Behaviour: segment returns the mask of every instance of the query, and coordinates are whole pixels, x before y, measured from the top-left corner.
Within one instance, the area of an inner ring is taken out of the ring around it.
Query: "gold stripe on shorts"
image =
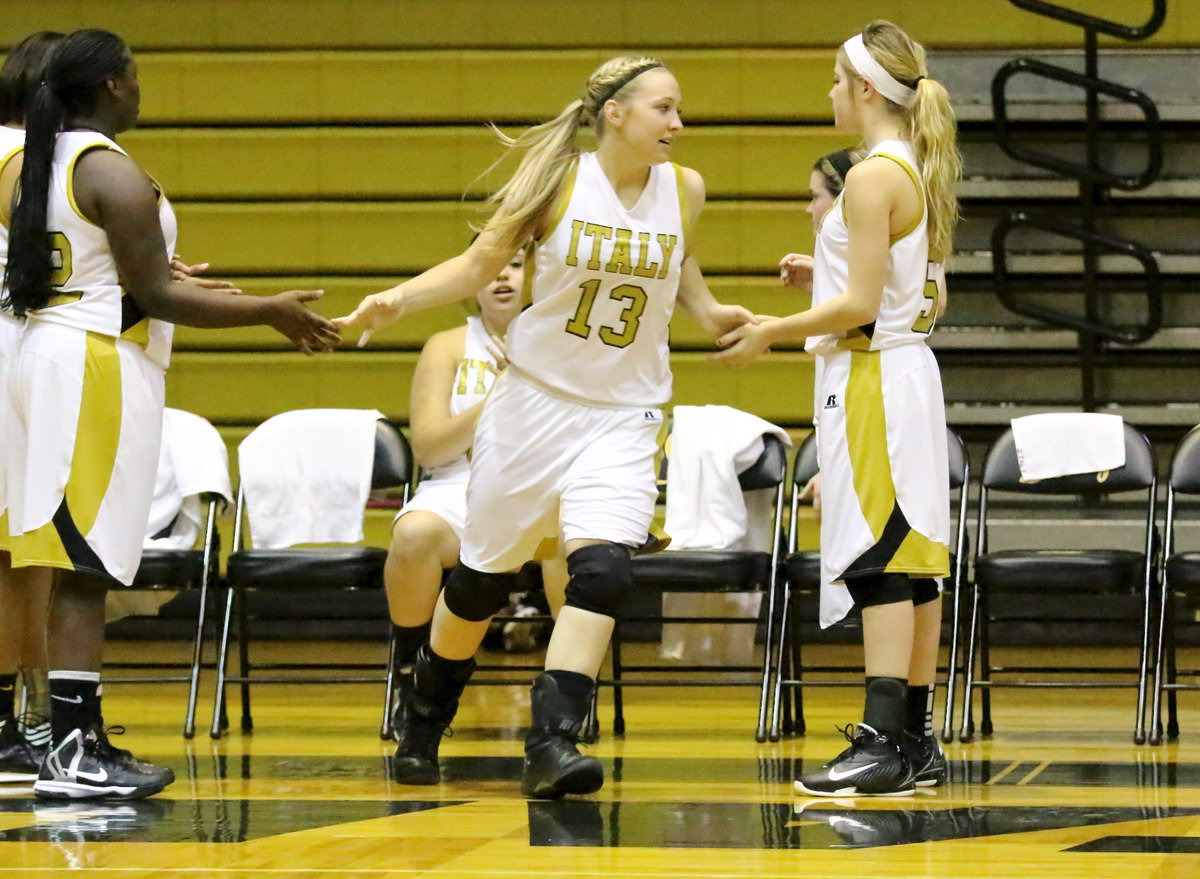
[[[121,429],[122,389],[120,355],[114,338],[88,331],[81,402],[70,471],[64,491],[64,499],[51,521],[33,531],[12,537],[10,543],[14,566],[43,566],[107,575],[102,563],[84,539],[94,526],[114,472]]]
[[[843,576],[883,572],[911,574],[932,577],[949,576],[948,546],[931,540],[910,527],[898,503],[888,455],[885,413],[882,388],[881,357],[877,352],[852,351],[850,373],[845,392],[845,425],[855,496],[876,543],[843,572]]]

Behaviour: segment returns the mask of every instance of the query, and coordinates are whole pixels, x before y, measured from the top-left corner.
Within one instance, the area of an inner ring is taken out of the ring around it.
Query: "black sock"
[[[905,727],[907,700],[907,682],[903,679],[888,677],[867,677],[866,682],[866,692],[863,723],[879,732],[897,736]]]
[[[0,674],[0,721],[4,721],[15,714],[15,692],[17,673],[10,674]]]
[[[404,627],[391,623],[391,629],[395,644],[395,658],[397,668],[411,667],[415,661],[417,652],[421,646],[429,640],[431,624],[427,623],[413,627]]]
[[[64,671],[53,671],[48,674],[51,699],[51,718],[52,740],[56,744],[62,741],[75,729],[86,730],[92,726],[101,723],[100,692],[99,673]]]
[[[934,688],[930,686],[909,685],[907,689],[907,714],[906,731],[917,737],[927,737],[933,735],[933,696]]]
[[[546,675],[554,680],[560,693],[570,698],[582,701],[590,699],[595,683],[591,677],[578,672],[557,670],[546,670]]]
[[[474,668],[475,658],[461,659],[447,659],[434,652],[432,644],[428,650],[428,656],[430,656],[430,670],[435,681],[450,681],[462,674],[463,670],[469,668]]]

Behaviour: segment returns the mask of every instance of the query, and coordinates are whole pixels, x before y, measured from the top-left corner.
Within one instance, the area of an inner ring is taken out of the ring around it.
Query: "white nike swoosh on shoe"
[[[878,765],[880,765],[876,762],[862,766],[843,772],[839,772],[834,768],[830,768],[828,772],[828,776],[831,781],[840,781],[844,779],[852,777]]]
[[[51,698],[57,700],[73,704],[82,704],[83,699],[82,696],[77,696],[70,698],[57,695],[52,695]]]
[[[81,769],[77,769],[74,774],[79,778],[98,783],[102,783],[108,780],[109,777],[107,771],[101,768],[94,772],[88,772]]]

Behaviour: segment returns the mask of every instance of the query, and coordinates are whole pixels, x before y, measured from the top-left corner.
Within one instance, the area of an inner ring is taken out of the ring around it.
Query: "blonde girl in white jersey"
[[[173,780],[171,770],[142,762],[108,743],[101,714],[99,683],[108,582],[131,583],[138,567],[154,483],[163,410],[164,377],[173,322],[205,327],[270,324],[304,349],[325,349],[337,343],[334,327],[302,305],[318,294],[293,292],[265,298],[230,295],[171,280],[170,256],[175,239],[175,215],[157,187],[112,139],[136,122],[140,96],[135,64],[124,41],[107,31],[85,30],[66,36],[50,54],[41,81],[28,106],[19,188],[10,180],[0,194],[0,204],[12,205],[3,302],[28,323],[8,383],[9,420],[4,424],[11,556],[14,568],[55,568],[49,639],[52,745],[34,785],[36,795],[49,798],[137,798],[159,791]]]
[[[430,642],[418,655],[414,685],[403,702],[394,775],[402,782],[428,784],[438,782],[437,746],[455,711],[489,618],[507,602],[507,582],[495,576],[529,561],[547,530],[559,530],[565,543],[570,579],[542,673],[533,686],[533,726],[527,737],[523,790],[536,798],[595,791],[604,783],[600,762],[575,748],[621,600],[631,587],[630,553],[646,539],[656,497],[653,465],[663,406],[672,394],[666,332],[676,298],[715,336],[753,318],[745,309],[715,302],[688,250],[705,193],[700,175],[667,162],[681,126],[679,85],[656,59],[623,57],[607,61],[589,78],[582,96],[557,117],[509,143],[525,153],[517,172],[494,198],[500,208],[468,251],[389,291],[369,297],[340,324],[370,330],[427,307],[467,298],[488,283],[517,249],[533,244],[524,277],[534,304],[515,320],[507,335],[509,366],[483,407],[475,436],[462,555],[437,605]],[[593,126],[600,142],[595,152],[582,152],[575,140],[583,125]]]
[[[800,792],[819,796],[902,795],[945,781],[946,764],[927,724],[941,623],[939,579],[948,575],[949,494],[944,405],[937,363],[925,342],[946,304],[942,267],[949,254],[958,209],[953,187],[962,169],[955,144],[954,118],[945,89],[929,78],[923,49],[892,23],[877,20],[844,44],[838,55],[831,95],[837,127],[862,134],[869,154],[847,174],[845,190],[821,223],[813,264],[813,307],[808,311],[736,330],[720,341],[729,349],[719,357],[736,366],[750,362],[773,345],[801,340],[818,359],[815,403],[823,501],[821,524],[822,583],[821,622],[825,627],[839,621],[855,606],[862,610],[867,683],[864,719],[851,737],[851,747],[830,763],[796,782]]]

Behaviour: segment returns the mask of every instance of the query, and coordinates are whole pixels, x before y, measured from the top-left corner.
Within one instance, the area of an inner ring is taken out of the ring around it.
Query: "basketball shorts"
[[[164,371],[134,343],[91,332],[36,321],[30,323],[10,372],[10,415],[5,428],[10,547],[14,567],[45,566],[104,577],[129,585],[138,570],[156,477],[164,409]]]
[[[20,341],[22,330],[22,324],[7,315],[0,314],[0,433],[10,421],[8,399],[8,377],[11,363],[16,354]],[[0,551],[8,551],[8,542],[6,469],[3,463],[3,457],[8,455],[9,446],[6,442],[0,450]],[[1,432],[0,439],[6,439]]]
[[[879,351],[844,351],[818,357],[816,391],[818,456],[822,478],[821,555],[822,574],[821,624],[828,627],[843,618],[854,605],[842,578],[859,574],[904,573],[916,577],[941,578],[949,575],[949,475],[945,412],[939,369],[932,353],[925,344],[907,344]]]
[[[628,410],[596,407],[550,395],[508,371],[498,379],[481,412],[474,440],[461,559],[468,567],[487,572],[507,572],[536,557],[541,542],[559,533],[562,540],[595,539],[637,548],[647,540],[657,498],[654,466],[663,417],[659,409]]]

